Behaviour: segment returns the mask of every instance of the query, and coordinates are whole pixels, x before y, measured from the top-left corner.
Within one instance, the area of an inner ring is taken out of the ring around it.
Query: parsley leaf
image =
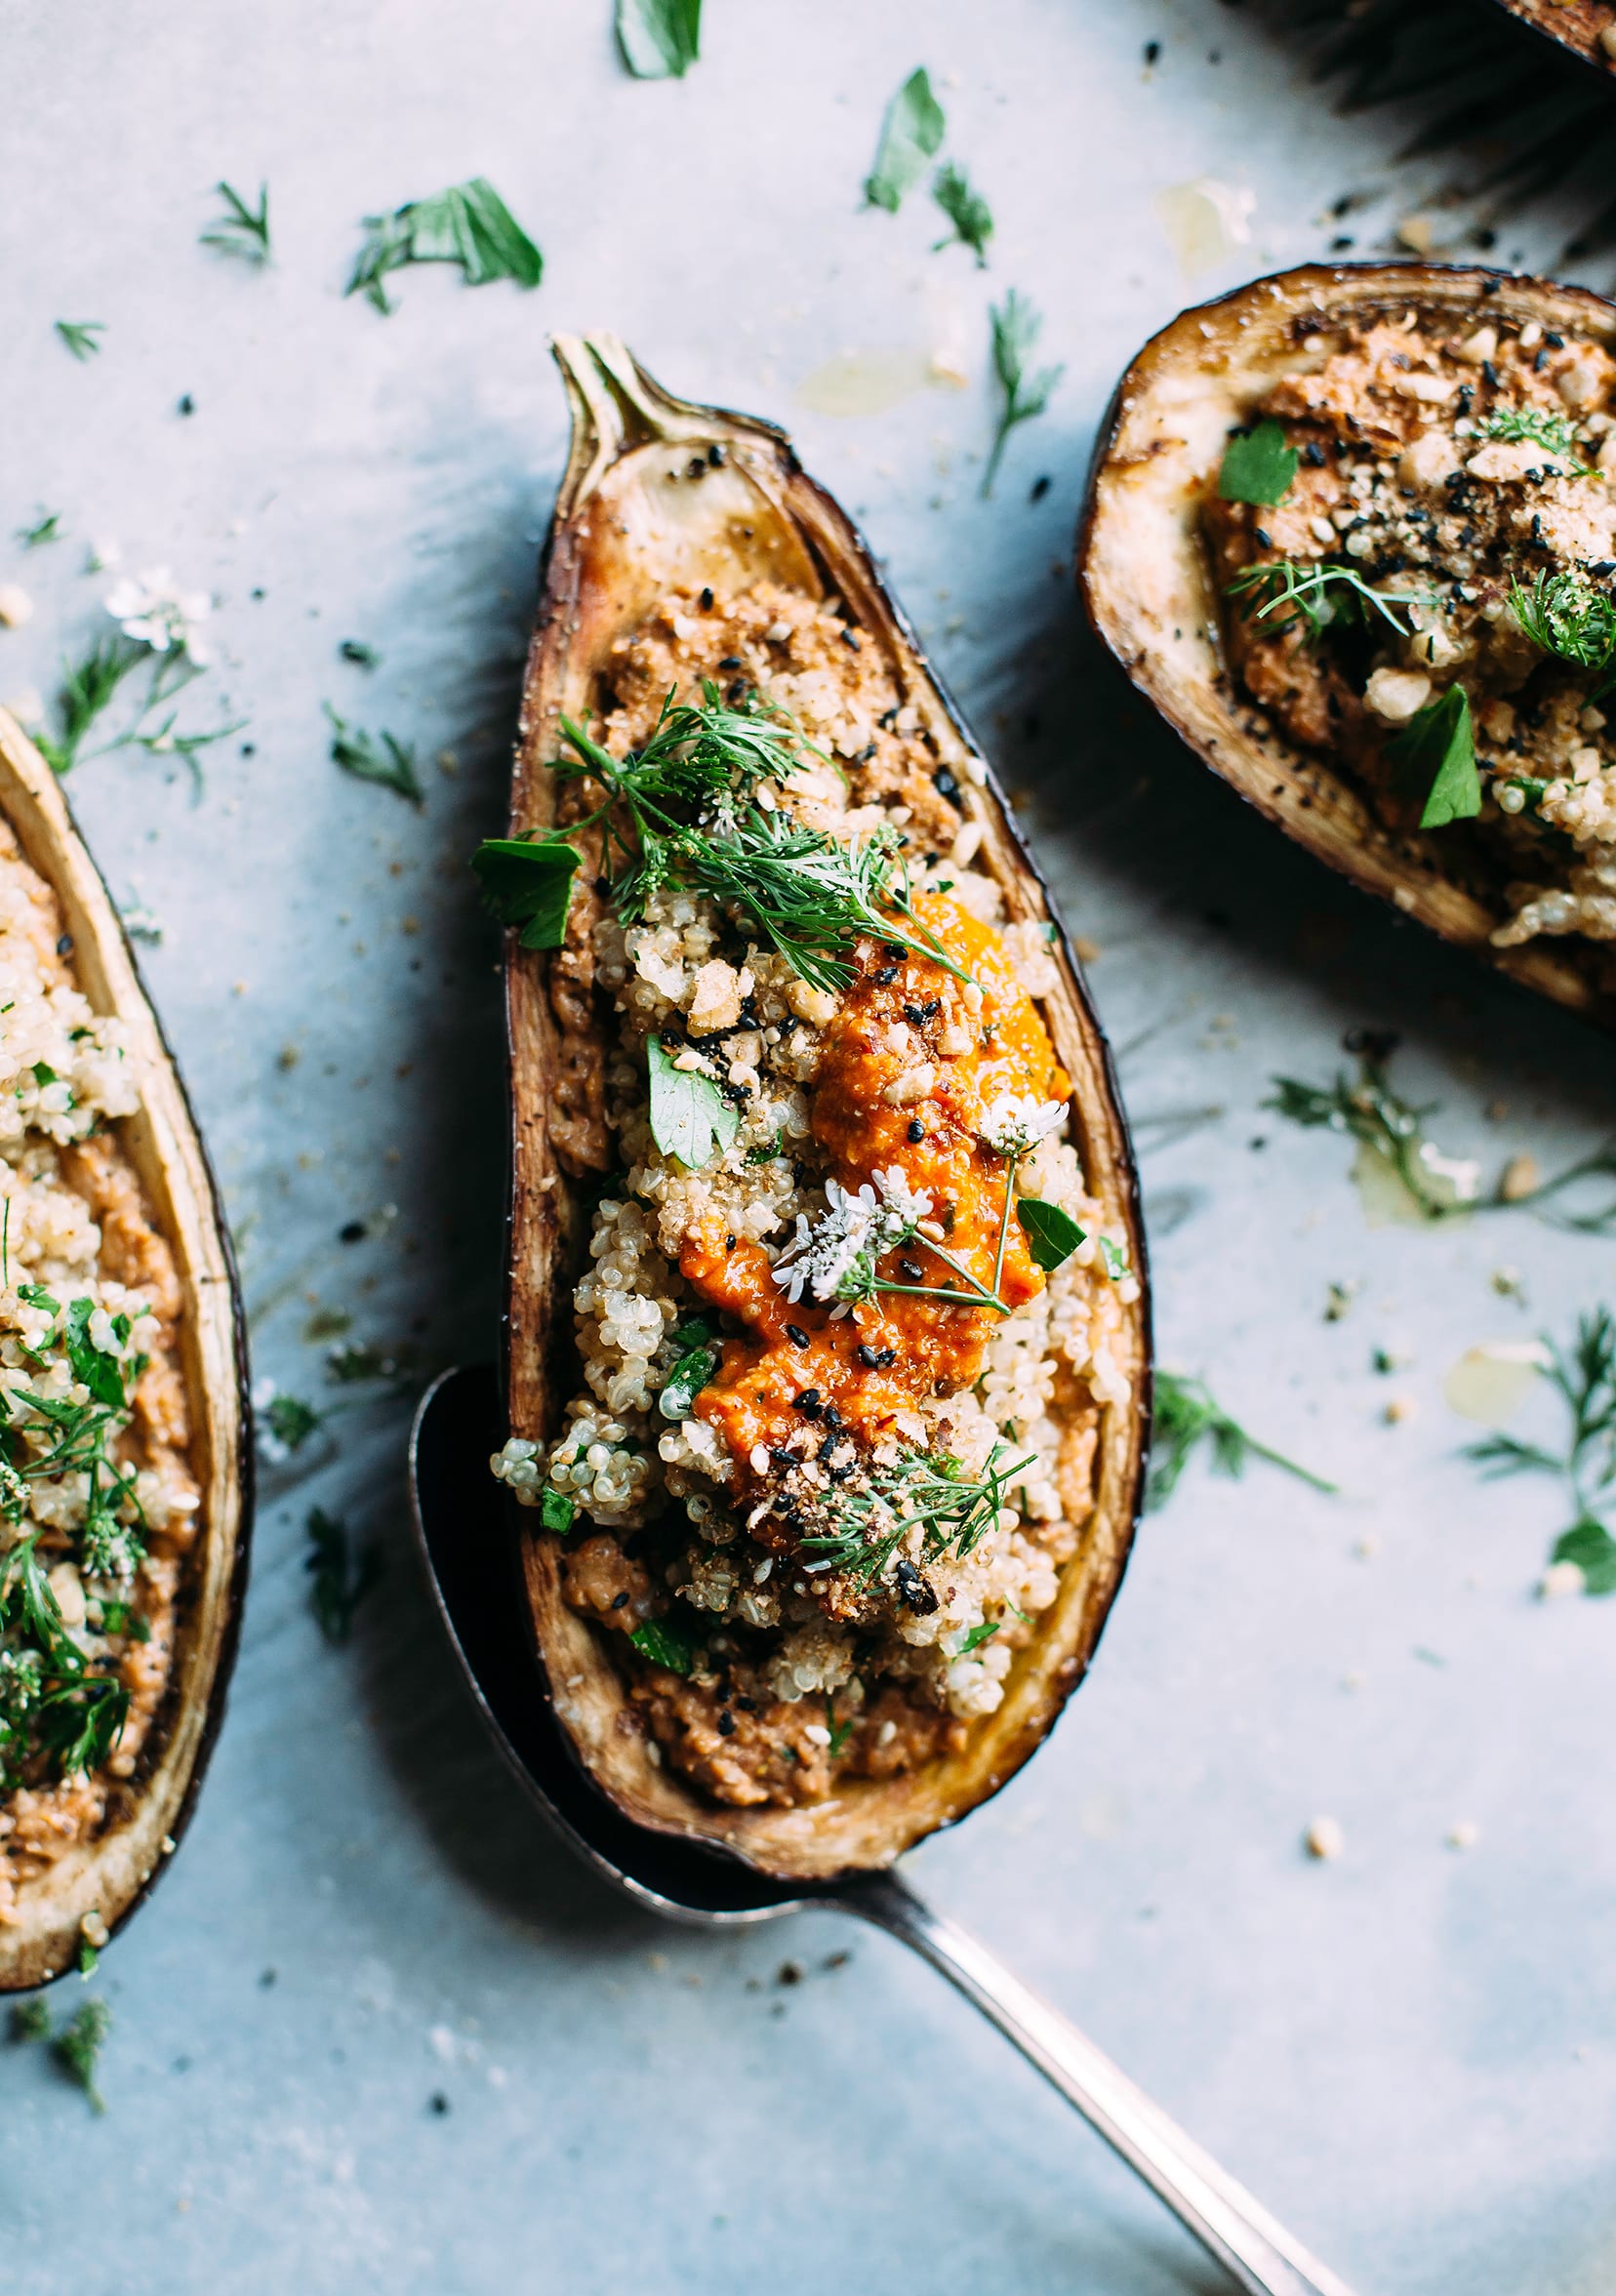
[[[1220,500],[1271,506],[1278,504],[1292,485],[1299,463],[1298,452],[1287,445],[1283,426],[1276,419],[1267,418],[1248,432],[1233,434],[1228,442],[1220,471],[1218,491]]]
[[[693,1644],[678,1623],[666,1619],[652,1619],[644,1622],[630,1632],[629,1641],[651,1663],[683,1676],[691,1673],[695,1653]]]
[[[1016,426],[1042,414],[1065,370],[1063,365],[1042,369],[1030,377],[1025,367],[1042,329],[1042,319],[1032,304],[1012,288],[1003,304],[990,307],[993,367],[1003,393],[1003,402],[981,491],[986,499],[990,494],[1007,439]]]
[[[353,777],[388,787],[418,808],[424,806],[426,794],[419,780],[413,748],[398,742],[390,733],[383,732],[381,748],[366,731],[349,725],[328,703],[322,705],[333,729],[330,754],[335,764]]]
[[[582,855],[569,843],[502,838],[484,840],[470,863],[481,886],[485,906],[503,926],[522,926],[519,945],[529,949],[554,949],[562,947],[574,874],[581,865]]]
[[[932,183],[932,197],[952,224],[951,234],[936,243],[933,253],[958,242],[974,251],[979,267],[987,267],[987,245],[993,233],[993,220],[986,202],[971,186],[967,175],[957,164],[949,160],[940,168]]]
[[[1038,1199],[1021,1198],[1017,1205],[1017,1216],[1027,1236],[1031,1256],[1038,1267],[1048,1272],[1059,1269],[1085,1238],[1085,1230],[1062,1208]]]
[[[311,1577],[310,1605],[323,1635],[332,1644],[344,1644],[350,1637],[355,1611],[380,1575],[380,1558],[371,1547],[354,1556],[345,1524],[317,1507],[309,1511],[305,1528],[310,1547],[303,1565]]]
[[[101,351],[103,345],[96,339],[105,332],[105,322],[71,322],[59,320],[54,323],[55,331],[76,360],[84,362]]]
[[[904,83],[887,106],[873,169],[865,183],[865,203],[897,214],[904,196],[923,172],[926,162],[937,154],[944,139],[946,116],[933,95],[927,71],[921,66]]]
[[[380,665],[382,658],[378,650],[365,642],[352,639],[341,641],[338,651],[343,661],[366,669],[374,669]]]
[[[1593,1597],[1616,1593],[1616,1541],[1602,1523],[1591,1516],[1586,1516],[1558,1537],[1552,1551],[1553,1562],[1573,1562],[1582,1573],[1585,1592]]]
[[[1421,708],[1387,745],[1387,754],[1394,761],[1395,784],[1405,795],[1424,798],[1418,826],[1428,829],[1479,815],[1481,803],[1469,699],[1464,686],[1455,682],[1442,696]]]
[[[480,177],[430,198],[408,203],[389,215],[365,218],[367,235],[343,294],[361,293],[384,316],[392,310],[384,285],[386,274],[411,264],[439,262],[458,262],[469,287],[508,278],[526,290],[538,287],[543,274],[543,258],[487,180]]]
[[[657,1148],[693,1171],[707,1166],[716,1150],[728,1149],[735,1138],[741,1123],[741,1111],[725,1099],[717,1084],[701,1073],[678,1069],[656,1034],[647,1039],[650,1080],[650,1125]]]
[[[200,244],[239,258],[258,267],[269,261],[270,247],[266,184],[261,184],[258,207],[253,209],[229,183],[222,181],[214,187],[224,203],[224,212],[200,236]]]
[[[699,60],[701,0],[617,0],[616,34],[620,53],[626,69],[638,79],[682,77],[691,64]]]

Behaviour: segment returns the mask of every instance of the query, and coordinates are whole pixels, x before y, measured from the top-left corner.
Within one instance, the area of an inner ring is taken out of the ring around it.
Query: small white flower
[[[1005,1093],[993,1101],[986,1110],[979,1128],[980,1138],[998,1153],[1007,1157],[1027,1154],[1063,1122],[1069,1112],[1066,1104],[1056,1101],[1040,1103],[1030,1097]]]
[[[211,657],[197,638],[195,625],[207,619],[213,608],[208,593],[177,591],[170,569],[159,566],[116,583],[103,601],[106,611],[118,622],[126,637],[158,653],[174,652],[185,656],[195,665],[204,667]]]
[[[796,1234],[773,1269],[774,1280],[795,1305],[808,1287],[819,1301],[865,1296],[872,1283],[875,1264],[882,1253],[907,1240],[932,1212],[932,1197],[912,1189],[899,1167],[875,1172],[873,1181],[849,1193],[832,1179],[826,1186],[828,1210],[817,1224],[798,1214]]]

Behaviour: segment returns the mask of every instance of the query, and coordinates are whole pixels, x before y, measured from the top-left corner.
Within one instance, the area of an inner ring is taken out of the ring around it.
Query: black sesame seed
[[[1051,477],[1046,474],[1040,476],[1033,482],[1029,499],[1030,503],[1038,503],[1048,492],[1052,483]]]
[[[700,606],[703,611],[710,611],[714,602],[714,595],[710,586],[704,586],[699,599]]]
[[[733,1714],[727,1711],[722,1711],[718,1716],[717,1725],[718,1732],[721,1737],[728,1738],[735,1733],[736,1725]]]
[[[1325,463],[1326,458],[1323,447],[1316,442],[1310,442],[1302,449],[1302,459],[1309,466],[1319,467]]]
[[[1159,60],[1162,50],[1162,42],[1152,39],[1145,45],[1144,60],[1147,66],[1153,66]]]
[[[707,466],[704,457],[696,456],[691,458],[687,464],[685,474],[687,478],[694,481],[705,478]]]
[[[933,997],[925,1001],[921,1008],[922,1019],[929,1019],[936,1016],[942,1009],[941,998]]]
[[[59,937],[56,947],[58,955],[63,957],[68,956],[72,952],[74,945],[72,936],[66,932]]]
[[[195,402],[192,394],[184,393],[178,402],[178,413],[182,417],[188,417],[195,413]]]
[[[733,1705],[748,1714],[755,1713],[761,1711],[759,1702],[745,1696],[736,1696],[733,1701]]]
[[[725,1246],[726,1253],[732,1252],[737,1247],[738,1239],[734,1233],[726,1233]]]
[[[610,895],[610,881],[604,875],[597,875],[594,880],[593,889],[598,898],[605,899]]]
[[[1547,366],[1550,354],[1546,346],[1539,349],[1533,361],[1533,372],[1542,373]]]
[[[841,1414],[836,1404],[832,1402],[826,1405],[824,1413],[825,1424],[828,1427],[839,1428],[842,1424]]]
[[[905,1019],[912,1026],[917,1027],[921,1025],[924,1017],[921,1007],[915,1004],[906,1003],[903,1008]]]
[[[721,658],[716,666],[721,670],[732,671],[743,667],[742,659],[732,655]]]
[[[1489,387],[1495,389],[1499,388],[1499,377],[1495,364],[1490,360],[1484,360],[1482,364],[1482,375]]]
[[[862,649],[862,641],[860,635],[856,630],[844,626],[840,632],[841,640],[856,652]]]
[[[924,1123],[918,1119],[912,1119],[908,1127],[908,1139],[912,1144],[920,1144],[926,1137]]]
[[[786,1327],[787,1335],[795,1346],[805,1349],[810,1344],[808,1334],[793,1324],[788,1323]]]
[[[364,1222],[356,1220],[346,1223],[339,1231],[339,1241],[346,1245],[354,1244],[364,1239],[367,1231]]]
[[[901,1273],[909,1280],[918,1282],[923,1274],[923,1269],[919,1265],[908,1259],[902,1259],[899,1264]]]
[[[957,779],[949,767],[941,766],[934,771],[933,782],[940,795],[958,810],[963,810],[963,801]]]
[[[1260,527],[1255,530],[1255,539],[1262,547],[1269,548],[1273,546],[1272,538],[1268,532]]]
[[[439,2091],[433,2093],[429,2100],[429,2110],[434,2115],[443,2116],[450,2113],[450,2102],[445,2092]]]
[[[612,1610],[617,1611],[626,1606],[630,1598],[628,1592],[625,1591],[618,1593],[614,1598],[610,1606]]]
[[[818,1390],[810,1388],[804,1390],[795,1397],[795,1408],[811,1419],[816,1419],[820,1416],[822,1408],[821,1398]]]
[[[726,460],[725,449],[721,444],[715,443],[708,447],[707,459],[710,467],[722,467]]]
[[[897,1563],[895,1574],[900,1594],[906,1605],[913,1614],[923,1616],[935,1612],[939,1606],[938,1596],[916,1567],[906,1558],[900,1557]]]
[[[1544,342],[1550,349],[1556,349],[1563,347],[1564,338],[1557,333],[1550,332],[1544,336]]]

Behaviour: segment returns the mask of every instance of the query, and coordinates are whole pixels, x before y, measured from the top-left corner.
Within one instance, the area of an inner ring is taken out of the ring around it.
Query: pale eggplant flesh
[[[1306,359],[1300,346],[1314,327],[1419,312],[1451,334],[1502,317],[1616,345],[1616,306],[1586,290],[1487,269],[1406,263],[1304,266],[1255,282],[1182,314],[1148,343],[1122,377],[1099,435],[1077,544],[1078,584],[1091,625],[1131,681],[1200,759],[1269,821],[1351,881],[1527,987],[1605,1028],[1616,1027],[1616,949],[1573,935],[1498,948],[1489,938],[1511,915],[1505,885],[1515,872],[1472,825],[1422,831],[1386,826],[1363,785],[1322,752],[1297,746],[1243,692],[1226,657],[1224,613],[1203,537],[1203,514],[1231,431],[1247,422],[1277,379]]]
[[[138,1111],[117,1121],[119,1142],[138,1174],[149,1218],[172,1251],[182,1301],[177,1339],[189,1421],[188,1462],[200,1494],[195,1540],[184,1556],[172,1665],[164,1698],[132,1778],[116,1787],[101,1829],[18,1891],[17,1919],[0,1926],[0,1991],[31,1990],[77,1967],[88,1915],[96,1935],[120,1929],[170,1861],[190,1818],[222,1721],[245,1591],[254,1486],[245,1334],[232,1250],[211,1170],[179,1072],[143,988],[114,904],[73,824],[57,776],[11,717],[0,709],[0,815],[16,834],[22,856],[55,895],[71,943],[74,980],[94,1010],[121,1019],[141,1077]]]
[[[546,547],[543,595],[526,674],[510,808],[512,836],[552,824],[561,715],[584,721],[597,712],[608,651],[676,586],[730,596],[765,578],[819,599],[836,595],[867,645],[875,645],[959,783],[1011,918],[1058,921],[997,786],[845,514],[800,467],[784,433],[769,423],[676,399],[658,386],[616,338],[600,334],[555,342],[573,416],[571,449]],[[1057,936],[1059,986],[1042,1007],[1057,1055],[1073,1080],[1072,1127],[1091,1191],[1128,1241],[1141,1291],[1126,1322],[1123,1369],[1133,1399],[1103,1411],[1093,1511],[1030,1647],[1020,1652],[1002,1707],[971,1727],[966,1748],[892,1780],[849,1780],[827,1801],[790,1808],[733,1808],[708,1800],[660,1762],[597,1630],[563,1600],[560,1541],[513,1509],[536,1658],[534,1696],[549,1700],[575,1756],[597,1789],[634,1823],[709,1847],[771,1875],[803,1880],[878,1868],[995,1792],[1039,1745],[1087,1667],[1123,1572],[1139,1511],[1149,1414],[1149,1330],[1143,1232],[1129,1143],[1105,1042],[1063,934]],[[538,1442],[553,1435],[571,1386],[573,1293],[586,1235],[586,1188],[561,1108],[577,1104],[553,999],[550,956],[519,947],[512,933],[505,948],[512,1134],[506,1363],[510,1432]]]

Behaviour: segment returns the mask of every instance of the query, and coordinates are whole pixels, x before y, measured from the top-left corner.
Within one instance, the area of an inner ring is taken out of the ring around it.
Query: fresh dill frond
[[[891,1466],[873,1465],[863,1489],[832,1492],[817,1511],[827,1527],[802,1539],[802,1551],[821,1566],[847,1575],[858,1586],[868,1585],[882,1574],[915,1530],[921,1533],[921,1563],[965,1559],[996,1524],[1016,1477],[1034,1460],[1030,1453],[1013,1461],[1002,1443],[996,1448],[981,1477],[970,1477],[952,1456],[911,1451]]]
[[[268,263],[270,254],[270,237],[266,184],[261,183],[258,205],[252,208],[228,182],[222,181],[214,187],[224,203],[224,212],[200,234],[200,243],[259,266]]]
[[[315,1507],[307,1515],[305,1529],[309,1545],[304,1566],[311,1578],[310,1606],[323,1636],[334,1645],[345,1644],[350,1638],[355,1611],[380,1576],[381,1560],[373,1547],[354,1553],[345,1522]]]
[[[1211,1446],[1213,1470],[1232,1478],[1242,1475],[1249,1457],[1262,1459],[1326,1495],[1335,1495],[1338,1487],[1257,1439],[1221,1408],[1204,1382],[1158,1368],[1154,1375],[1151,1463],[1147,1492],[1147,1507],[1157,1509],[1170,1497],[1193,1452],[1205,1443]]]
[[[1437,604],[1436,593],[1430,590],[1396,591],[1376,589],[1353,565],[1324,560],[1313,562],[1285,559],[1257,563],[1242,570],[1225,585],[1226,594],[1238,599],[1243,617],[1261,622],[1277,613],[1276,629],[1282,631],[1304,622],[1310,637],[1315,637],[1334,621],[1365,620],[1371,608],[1400,634],[1409,635],[1411,626],[1399,620],[1395,607]]]
[[[1563,415],[1548,408],[1527,407],[1492,410],[1477,426],[1479,436],[1503,442],[1530,442],[1563,459],[1574,475],[1590,475],[1587,464],[1582,463],[1571,422]]]
[[[133,732],[124,738],[128,745],[140,747],[154,756],[172,755],[182,759],[191,773],[195,793],[199,796],[205,784],[199,757],[204,749],[244,730],[248,721],[242,719],[204,733],[179,734],[174,731],[178,714],[172,712],[154,733]]]
[[[59,320],[54,323],[55,331],[76,360],[83,363],[101,351],[102,345],[98,339],[106,331],[104,322],[73,322]]]
[[[479,177],[429,198],[411,202],[387,215],[365,218],[366,236],[343,294],[361,293],[384,316],[393,310],[384,286],[387,274],[409,265],[445,262],[458,264],[468,287],[507,278],[526,290],[539,286],[543,272],[543,257],[487,180]]]
[[[994,231],[993,218],[984,198],[974,190],[964,170],[951,160],[940,167],[932,182],[932,198],[952,225],[950,233],[934,244],[934,253],[956,243],[963,244],[974,253],[979,267],[987,267],[987,247]]]
[[[60,512],[43,512],[33,525],[17,530],[17,539],[24,548],[30,549],[62,540]]]
[[[1579,569],[1552,574],[1539,570],[1529,588],[1512,580],[1510,604],[1525,635],[1542,651],[1593,674],[1589,700],[1595,700],[1616,682],[1616,598]]]
[[[120,633],[112,633],[99,641],[77,665],[64,662],[59,699],[61,720],[61,735],[40,734],[35,743],[58,775],[65,775],[78,761],[82,745],[93,724],[111,704],[124,680],[146,659],[146,650],[126,640]]]
[[[352,726],[327,703],[323,706],[334,733],[329,751],[334,762],[352,777],[387,787],[419,809],[425,803],[425,791],[420,780],[413,747],[399,742],[392,734],[383,731],[380,744],[364,729]]]
[[[1574,1342],[1563,1348],[1544,1334],[1545,1377],[1562,1400],[1568,1424],[1564,1448],[1556,1453],[1497,1430],[1462,1452],[1488,1481],[1522,1472],[1545,1472],[1562,1483],[1576,1519],[1551,1546],[1550,1563],[1575,1563],[1588,1595],[1616,1594],[1616,1543],[1601,1516],[1616,1481],[1616,1321],[1603,1306],[1580,1317]]]
[[[1042,329],[1042,318],[1029,300],[1012,288],[1001,305],[990,306],[992,363],[1004,398],[981,489],[984,498],[990,496],[1001,458],[1012,431],[1019,425],[1043,414],[1066,369],[1061,364],[1029,374],[1027,366]]]
[[[83,2000],[65,2027],[53,2039],[50,2047],[59,2065],[84,2093],[97,2114],[104,2113],[105,2106],[97,2081],[101,2055],[114,2020],[110,2006],[99,1997]]]

